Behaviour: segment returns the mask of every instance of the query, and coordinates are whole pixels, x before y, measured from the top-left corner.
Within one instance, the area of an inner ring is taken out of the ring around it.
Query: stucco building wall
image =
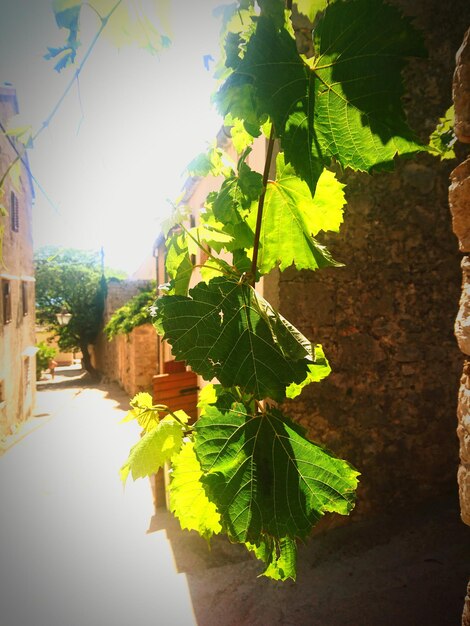
[[[3,232],[3,249],[0,259],[0,437],[10,434],[18,425],[32,414],[35,400],[35,291],[33,261],[32,226],[32,207],[33,191],[29,174],[25,165],[21,164],[5,180],[3,196],[0,201],[8,211],[7,215],[0,217],[0,228]],[[3,128],[7,128],[10,118],[19,112],[14,87],[4,85],[0,87],[0,121]],[[0,177],[4,174],[12,161],[16,158],[15,145],[20,151],[21,147],[0,132]]]

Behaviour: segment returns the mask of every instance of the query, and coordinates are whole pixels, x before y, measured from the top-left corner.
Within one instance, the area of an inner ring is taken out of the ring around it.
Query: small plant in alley
[[[243,544],[264,563],[264,575],[277,579],[296,578],[297,541],[306,539],[317,522],[327,511],[347,515],[353,508],[359,473],[347,463],[308,439],[303,428],[286,415],[280,404],[299,395],[307,384],[321,381],[331,371],[322,347],[296,329],[255,289],[260,278],[275,269],[316,270],[340,265],[321,242],[322,232],[340,230],[345,202],[343,186],[332,172],[345,167],[367,172],[392,168],[395,156],[424,150],[407,125],[401,102],[404,91],[401,74],[408,57],[425,55],[422,40],[397,9],[379,0],[320,1],[289,3],[288,11],[281,0],[241,1],[231,14],[226,13],[223,46],[224,66],[218,69],[223,82],[214,98],[240,154],[236,164],[228,165],[226,156],[217,147],[190,165],[198,175],[225,175],[219,192],[209,194],[197,226],[189,226],[176,214],[177,229],[168,229],[166,270],[170,280],[156,302],[154,324],[161,335],[170,345],[175,358],[185,362],[208,383],[200,395],[200,417],[193,425],[186,414],[154,403],[149,394],[137,394],[127,419],[137,419],[144,432],[120,472],[124,481],[130,473],[134,479],[152,474],[166,462],[171,463],[170,503],[183,528],[195,529],[206,538],[223,531],[231,541]],[[314,21],[312,57],[298,53],[291,18],[292,5]],[[247,161],[255,137],[266,134],[267,148],[263,175],[252,170]],[[197,269],[193,259],[199,249],[207,260]],[[190,289],[190,281],[196,268],[202,280]],[[278,148],[275,178],[271,175],[275,143]]]
[[[47,344],[45,341],[42,341],[37,344],[38,351],[36,354],[36,379],[39,380],[41,379],[43,373],[48,369],[50,360],[54,358],[57,352],[56,348]]]

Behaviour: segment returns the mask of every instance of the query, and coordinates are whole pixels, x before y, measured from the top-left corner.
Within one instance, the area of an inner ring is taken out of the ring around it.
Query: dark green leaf
[[[424,56],[422,41],[407,19],[402,18],[397,9],[378,0],[351,0],[347,2],[335,2],[329,5],[315,31],[316,56],[307,63],[298,55],[294,39],[286,30],[278,29],[269,18],[259,18],[256,33],[250,38],[244,58],[219,91],[216,102],[224,116],[236,102],[236,116],[248,121],[268,113],[273,121],[288,162],[293,164],[297,172],[308,184],[313,194],[322,169],[334,158],[344,166],[365,171],[381,167],[389,167],[395,155],[411,153],[424,149],[415,140],[405,121],[401,100],[403,93],[401,74],[407,56]]]
[[[208,381],[215,377],[225,386],[238,386],[260,398],[270,397],[279,401],[283,399],[286,389],[292,382],[299,383],[304,380],[314,359],[312,346],[302,334],[271,308],[269,304],[247,284],[235,282],[225,278],[215,278],[207,284],[201,283],[189,291],[189,297],[179,296],[164,296],[158,299],[156,305],[156,322],[160,332],[171,345],[173,355],[180,360],[185,360],[193,369]]]
[[[249,550],[253,551],[256,557],[265,563],[266,568],[261,574],[265,576],[277,580],[296,579],[297,548],[295,540],[285,537],[277,539],[264,534],[258,545],[247,543],[246,545]]]
[[[195,448],[203,473],[203,482],[210,500],[217,506],[224,529],[234,540],[258,544],[267,534],[279,540],[287,537],[291,539],[306,537],[313,526],[325,512],[349,513],[353,506],[358,473],[344,461],[334,458],[327,452],[304,437],[294,423],[276,409],[269,409],[265,414],[248,415],[243,404],[233,404],[230,410],[222,412],[215,406],[206,407],[204,416],[197,422]]]

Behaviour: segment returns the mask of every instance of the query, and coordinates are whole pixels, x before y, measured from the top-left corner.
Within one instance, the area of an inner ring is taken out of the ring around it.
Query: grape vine
[[[255,290],[259,279],[276,268],[282,272],[288,267],[313,270],[340,265],[317,237],[326,231],[338,231],[343,220],[344,190],[332,170],[333,165],[364,171],[391,169],[395,157],[424,150],[407,125],[401,102],[404,91],[401,74],[408,57],[425,55],[421,38],[396,8],[379,0],[297,1],[287,9],[281,0],[241,0],[232,14],[225,13],[222,62],[218,70],[223,82],[214,97],[239,153],[238,163],[228,167],[222,150],[216,148],[191,164],[199,174],[225,174],[220,191],[209,195],[195,227],[183,224],[168,231],[166,268],[170,281],[154,305],[154,323],[159,333],[171,346],[174,357],[185,362],[206,381],[218,380],[205,386],[200,395],[200,417],[193,425],[183,411],[172,412],[162,405],[155,405],[149,394],[137,394],[127,419],[137,419],[145,432],[121,470],[122,480],[150,475],[168,461],[172,467],[169,489],[171,509],[184,528],[195,529],[206,538],[223,531],[231,541],[242,543],[264,563],[264,575],[281,580],[296,577],[296,541],[307,538],[314,524],[328,511],[347,516],[353,508],[359,472],[307,438],[304,430],[281,411],[281,403],[300,394],[306,385],[320,381],[331,372],[322,348],[299,332]],[[291,18],[294,10],[307,15],[315,26],[312,33],[313,55],[308,57],[298,52]],[[248,165],[252,142],[264,132],[268,148],[263,176]],[[278,148],[275,179],[269,177],[274,146]],[[191,261],[199,248],[207,259],[200,268]],[[201,280],[193,288],[188,288],[195,271]]]

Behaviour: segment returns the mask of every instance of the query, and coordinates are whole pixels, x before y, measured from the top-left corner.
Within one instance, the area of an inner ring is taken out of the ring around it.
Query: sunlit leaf
[[[256,33],[250,38],[244,58],[219,91],[216,100],[223,116],[230,111],[243,120],[259,119],[265,113],[272,118],[288,162],[293,164],[297,172],[308,184],[313,194],[322,169],[334,158],[344,166],[366,171],[376,168],[390,168],[395,154],[410,154],[423,149],[406,124],[402,103],[403,89],[401,74],[408,56],[421,56],[425,54],[421,38],[396,8],[377,0],[351,0],[347,2],[334,2],[327,7],[315,31],[316,56],[307,61],[298,55],[294,38],[285,30],[276,28],[272,21],[264,17],[258,19]]]
[[[230,159],[225,152],[214,144],[209,148],[207,152],[201,153],[197,156],[188,164],[187,169],[189,175],[192,176],[204,177],[210,175],[215,177],[221,175],[230,175],[231,169]]]
[[[223,123],[230,128],[230,134],[234,148],[238,154],[242,153],[248,146],[252,145],[254,138],[251,134],[246,131],[243,121],[230,115],[227,115]]]
[[[319,382],[325,378],[331,373],[331,369],[327,359],[326,358],[322,346],[318,343],[314,348],[315,360],[314,364],[309,365],[308,369],[308,373],[305,379],[300,384],[292,383],[286,390],[286,397],[293,399],[301,393],[304,387],[314,382]]]
[[[436,156],[439,156],[442,160],[453,159],[456,155],[453,147],[457,140],[454,130],[454,108],[452,105],[441,119],[439,117],[439,122],[432,134],[431,133],[429,144],[429,151]]]
[[[148,432],[156,428],[160,420],[160,412],[154,405],[152,396],[146,392],[137,393],[130,402],[131,409],[121,421],[121,423],[124,423],[136,420],[141,428]]]
[[[186,233],[182,233],[176,232],[167,242],[167,253],[165,261],[166,270],[171,280],[172,293],[176,295],[186,295],[193,270],[193,266],[188,248],[188,242]]]
[[[207,539],[221,531],[220,517],[214,504],[208,500],[201,482],[202,471],[194,451],[194,443],[186,442],[179,453],[173,457],[171,477],[169,488],[171,510],[179,520],[183,529],[194,530]]]
[[[257,558],[264,563],[266,567],[262,575],[275,580],[279,580],[296,579],[297,548],[295,540],[288,537],[283,537],[279,539],[267,535],[263,535],[257,546],[247,542],[246,547],[253,552]]]
[[[312,198],[308,185],[296,175],[292,166],[285,165],[283,154],[277,156],[277,176],[275,181],[269,181],[266,193],[258,259],[258,269],[264,275],[277,266],[282,270],[293,264],[299,269],[308,269],[313,270],[324,267],[339,265],[325,248],[312,236],[322,230],[338,230],[342,219],[342,208],[345,203],[343,188],[331,172],[324,172],[320,178],[314,199]],[[248,223],[254,230],[257,217],[257,206],[248,219]]]
[[[323,449],[305,438],[302,429],[276,409],[269,409],[264,413],[249,415],[242,404],[233,404],[229,410],[221,411],[215,406],[206,407],[205,414],[196,424],[196,441],[195,448],[203,473],[203,481],[209,498],[218,508],[223,528],[233,540],[258,544],[267,534],[279,540],[287,537],[291,539],[307,537],[313,526],[325,512],[349,513],[353,506],[358,473],[345,462],[332,456]]]
[[[330,0],[294,0],[294,4],[298,5],[297,6],[298,12],[308,17],[311,22],[314,22],[316,16],[328,6]]]
[[[120,47],[134,45],[153,54],[158,53],[164,48],[168,46],[171,36],[169,17],[169,0],[159,0],[158,2],[144,3],[122,2],[112,14],[103,32],[104,36],[112,42],[115,46]],[[91,4],[99,13],[103,17],[109,14],[116,4],[116,0],[92,0]]]
[[[121,477],[124,483],[129,473],[131,473],[134,480],[153,474],[176,454],[180,450],[183,439],[183,429],[181,424],[171,417],[165,417],[155,428],[144,434],[137,444],[132,447],[128,459],[121,469]]]
[[[212,209],[215,217],[222,222],[235,224],[240,222],[241,214],[249,210],[253,202],[259,199],[262,189],[262,175],[252,170],[246,163],[240,162],[238,173],[225,179],[219,192],[212,203]]]

